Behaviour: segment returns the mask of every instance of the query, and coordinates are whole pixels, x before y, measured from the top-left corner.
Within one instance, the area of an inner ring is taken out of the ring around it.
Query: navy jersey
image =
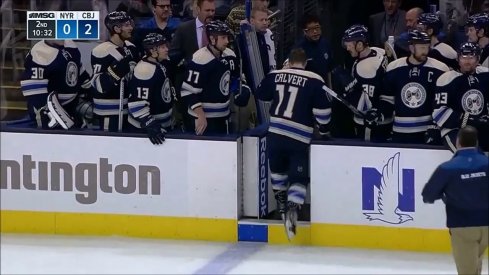
[[[153,62],[145,58],[138,63],[134,69],[134,73],[129,82],[129,100],[128,107],[130,115],[128,119],[131,124],[137,128],[141,128],[141,123],[144,123],[153,118],[161,122],[161,125],[166,128],[170,128],[172,115],[172,88],[170,80],[167,76],[167,70],[161,63]]]
[[[380,109],[384,116],[389,117],[394,114],[393,132],[402,133],[416,133],[425,132],[433,123],[432,115],[433,107],[433,101],[435,97],[435,88],[438,77],[449,69],[444,63],[428,57],[427,61],[419,65],[414,65],[410,63],[407,57],[396,60],[390,63],[387,68],[383,92],[380,98]]]
[[[462,116],[467,113],[472,116],[489,115],[488,105],[489,99],[489,69],[479,66],[474,74],[465,74],[455,71],[449,71],[440,76],[437,82],[437,87],[434,105],[433,118],[435,122],[441,129],[442,137],[452,130],[460,128],[462,123]]]
[[[181,96],[188,106],[188,113],[194,117],[198,116],[193,110],[201,106],[207,118],[221,118],[229,116],[230,112],[230,81],[239,77],[239,71],[238,64],[235,53],[231,49],[226,49],[219,58],[215,57],[208,47],[204,47],[194,53],[193,57],[187,68],[187,72],[181,90]]]
[[[306,53],[308,60],[306,67],[306,70],[311,71],[321,76],[325,82],[327,79],[328,73],[331,72],[333,63],[330,45],[324,36],[320,37],[319,41],[312,41],[304,37],[296,46],[298,48],[302,48]]]
[[[363,58],[356,59],[352,68],[352,72],[353,82],[349,85],[353,85],[351,92],[347,94],[346,99],[360,111],[364,112],[373,108],[378,108],[379,97],[383,84],[383,79],[387,65],[387,58],[383,49],[372,47],[369,55]],[[354,122],[360,125],[364,125],[364,121],[362,117],[354,115]]]
[[[270,72],[259,85],[255,96],[259,99],[265,101],[272,101],[270,109],[270,119],[269,132],[281,135],[309,144],[313,133],[314,121],[322,125],[328,125],[330,121],[331,115],[330,101],[324,88],[325,84],[321,77],[315,73],[299,69],[285,69]]]
[[[88,73],[84,69],[81,63],[81,57],[80,52],[75,43],[70,40],[66,40],[63,46],[48,44],[43,40],[36,43],[27,55],[24,63],[25,69],[21,78],[21,89],[24,96],[27,100],[29,114],[33,117],[37,116],[35,112],[47,104],[48,93],[55,92],[60,103],[65,106],[75,101],[82,88],[89,88],[90,86]]]
[[[436,44],[430,49],[428,56],[437,60],[447,65],[449,68],[454,69],[458,69],[459,65],[457,60],[458,56],[457,52],[450,46],[448,44],[441,42],[440,42]]]
[[[120,85],[122,81],[117,81],[110,74],[108,71],[109,66],[113,63],[122,59],[126,55],[130,54],[134,56],[131,66],[133,68],[139,60],[137,59],[138,54],[135,46],[130,41],[125,41],[125,47],[119,47],[110,41],[106,41],[98,45],[92,50],[91,61],[93,72],[93,76],[91,81],[94,93],[93,95],[94,101],[94,113],[103,116],[114,116],[119,114]],[[129,73],[123,80],[125,87],[123,113],[127,115],[127,102],[128,94],[127,90],[128,76],[133,73]]]

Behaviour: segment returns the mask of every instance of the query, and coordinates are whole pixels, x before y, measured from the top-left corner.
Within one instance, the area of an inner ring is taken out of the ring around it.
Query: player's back
[[[262,100],[268,101],[272,100],[270,111],[270,122],[269,131],[278,134],[287,136],[305,143],[309,143],[312,136],[314,124],[314,117],[322,124],[328,124],[331,112],[330,107],[330,103],[323,88],[325,84],[320,76],[314,73],[300,69],[285,69],[270,72],[262,82],[259,87],[257,93],[257,97]]]

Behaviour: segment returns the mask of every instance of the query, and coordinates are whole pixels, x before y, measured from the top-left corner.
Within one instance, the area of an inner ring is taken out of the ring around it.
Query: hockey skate
[[[297,224],[298,216],[299,205],[293,202],[288,201],[288,208],[285,215],[285,222],[284,220],[285,230],[289,241],[290,241],[295,237],[296,233],[296,228]]]
[[[282,220],[283,221],[285,221],[285,217],[287,200],[287,195],[286,191],[275,191],[275,198],[277,202],[277,208],[279,213]]]

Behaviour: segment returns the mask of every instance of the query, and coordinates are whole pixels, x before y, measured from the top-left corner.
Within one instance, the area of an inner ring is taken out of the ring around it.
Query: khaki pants
[[[450,231],[453,254],[457,269],[458,274],[481,274],[482,270],[482,261],[485,251],[488,246],[488,242],[489,226],[484,226],[482,227],[451,228]]]

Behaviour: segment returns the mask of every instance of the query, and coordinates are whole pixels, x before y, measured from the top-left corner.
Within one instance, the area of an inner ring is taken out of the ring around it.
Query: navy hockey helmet
[[[232,36],[232,32],[228,25],[227,24],[223,22],[218,20],[215,20],[205,25],[205,28],[207,36],[214,35],[225,35]]]
[[[145,50],[147,50],[147,51],[153,48],[167,43],[168,42],[166,38],[161,34],[155,33],[150,33],[146,35],[142,42],[142,44]]]
[[[433,29],[433,35],[437,35],[443,27],[443,24],[439,15],[434,13],[424,13],[419,16],[418,21],[418,25],[421,25],[426,26],[426,30],[429,29]]]
[[[480,56],[481,52],[481,51],[480,47],[475,43],[468,42],[464,43],[459,47],[458,54],[460,56]]]
[[[114,11],[107,14],[107,15],[104,20],[104,23],[108,30],[109,29],[112,33],[113,31],[115,26],[119,26],[119,27],[123,24],[127,22],[129,22],[133,25],[133,21],[132,17],[125,12],[123,11]]]
[[[362,25],[354,25],[345,30],[344,34],[342,38],[342,44],[344,45],[345,42],[360,41],[367,43],[369,38],[368,29],[366,26]]]
[[[489,13],[478,13],[473,15],[468,18],[465,26],[468,27],[474,27],[477,31],[483,28],[485,32],[485,36],[489,36]]]
[[[409,44],[429,44],[431,43],[431,39],[427,33],[422,31],[417,30],[413,30],[408,33],[408,40]]]

